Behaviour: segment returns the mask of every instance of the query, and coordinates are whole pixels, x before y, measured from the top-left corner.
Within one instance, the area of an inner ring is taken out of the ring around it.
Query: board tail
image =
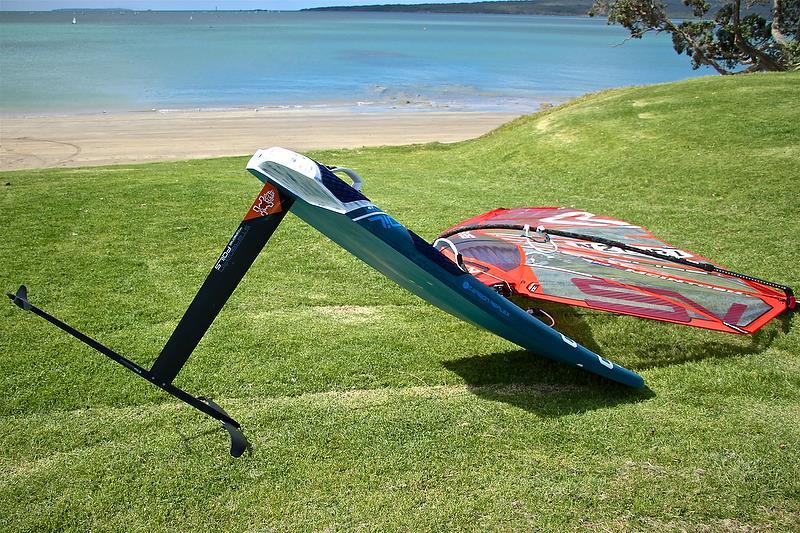
[[[231,441],[230,453],[234,457],[240,457],[250,446],[241,429],[241,425],[211,399],[200,396],[196,397],[173,385],[174,380],[216,317],[290,208],[293,201],[290,197],[282,196],[274,186],[266,184],[233,235],[151,368],[148,370],[29,302],[26,286],[22,285],[14,294],[6,293],[12,302],[23,310],[30,311],[121,365],[176,398],[220,422],[223,428],[229,433]]]

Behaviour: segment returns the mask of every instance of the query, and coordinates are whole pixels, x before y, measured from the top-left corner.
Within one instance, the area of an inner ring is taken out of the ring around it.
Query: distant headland
[[[422,13],[479,14],[534,15],[587,16],[592,7],[592,0],[518,0],[516,1],[486,1],[443,4],[437,3],[405,4],[384,4],[349,6],[337,6],[309,8],[300,11],[349,11]],[[671,17],[684,18],[692,18],[691,9],[685,6],[682,0],[664,0]],[[709,0],[712,5],[723,3],[719,0]]]

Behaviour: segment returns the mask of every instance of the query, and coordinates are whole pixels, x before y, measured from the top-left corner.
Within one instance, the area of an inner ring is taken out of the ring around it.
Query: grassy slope
[[[752,339],[585,311],[559,316],[559,327],[576,339],[644,375],[652,392],[635,394],[575,370],[529,356],[511,344],[447,316],[391,284],[295,218],[289,217],[243,282],[177,381],[188,390],[216,397],[245,426],[256,453],[236,461],[227,457],[224,435],[211,423],[38,319],[6,304],[0,306],[0,528],[17,531],[202,529],[575,529],[734,530],[750,526],[787,530],[800,527],[800,437],[800,335],[796,320],[773,323]],[[366,178],[366,192],[376,203],[427,238],[458,221],[497,206],[568,205],[640,223],[666,239],[738,270],[800,287],[797,162],[800,158],[800,74],[714,78],[605,92],[512,123],[480,139],[466,143],[314,153],[319,160],[357,168]],[[0,288],[29,283],[33,301],[145,365],[154,358],[260,186],[243,170],[242,158],[164,164],[15,172],[1,175]]]

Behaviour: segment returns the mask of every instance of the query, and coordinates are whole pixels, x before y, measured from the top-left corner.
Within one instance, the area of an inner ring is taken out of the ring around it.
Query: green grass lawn
[[[0,530],[23,531],[521,530],[796,531],[800,528],[800,332],[797,316],[775,321],[753,337],[736,336],[584,310],[559,309],[558,328],[598,352],[644,375],[649,391],[631,391],[575,369],[537,358],[512,344],[443,313],[397,287],[291,215],[282,224],[175,382],[186,390],[215,397],[244,427],[254,450],[237,461],[227,454],[227,436],[216,424],[39,319],[5,302],[0,308]],[[366,179],[365,192],[375,203],[428,240],[458,221],[493,208],[544,205],[572,206],[641,224],[675,245],[695,251],[733,269],[800,288],[800,73],[713,78],[604,92],[511,123],[479,139],[457,144],[314,152],[312,158],[357,169]],[[150,366],[261,186],[244,168],[245,157],[172,163],[0,173],[0,289],[13,290],[24,281],[35,303],[143,365]]]

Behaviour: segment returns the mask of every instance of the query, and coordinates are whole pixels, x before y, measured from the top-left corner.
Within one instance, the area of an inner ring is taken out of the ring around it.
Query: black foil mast
[[[7,293],[8,297],[19,307],[34,313],[175,397],[219,421],[231,437],[231,456],[240,457],[250,445],[240,430],[241,426],[218,405],[208,398],[194,396],[171,384],[216,317],[290,208],[293,202],[292,198],[280,194],[279,190],[270,184],[266,184],[233,235],[150,370],[144,368],[30,303],[25,285],[21,286],[15,294]]]

